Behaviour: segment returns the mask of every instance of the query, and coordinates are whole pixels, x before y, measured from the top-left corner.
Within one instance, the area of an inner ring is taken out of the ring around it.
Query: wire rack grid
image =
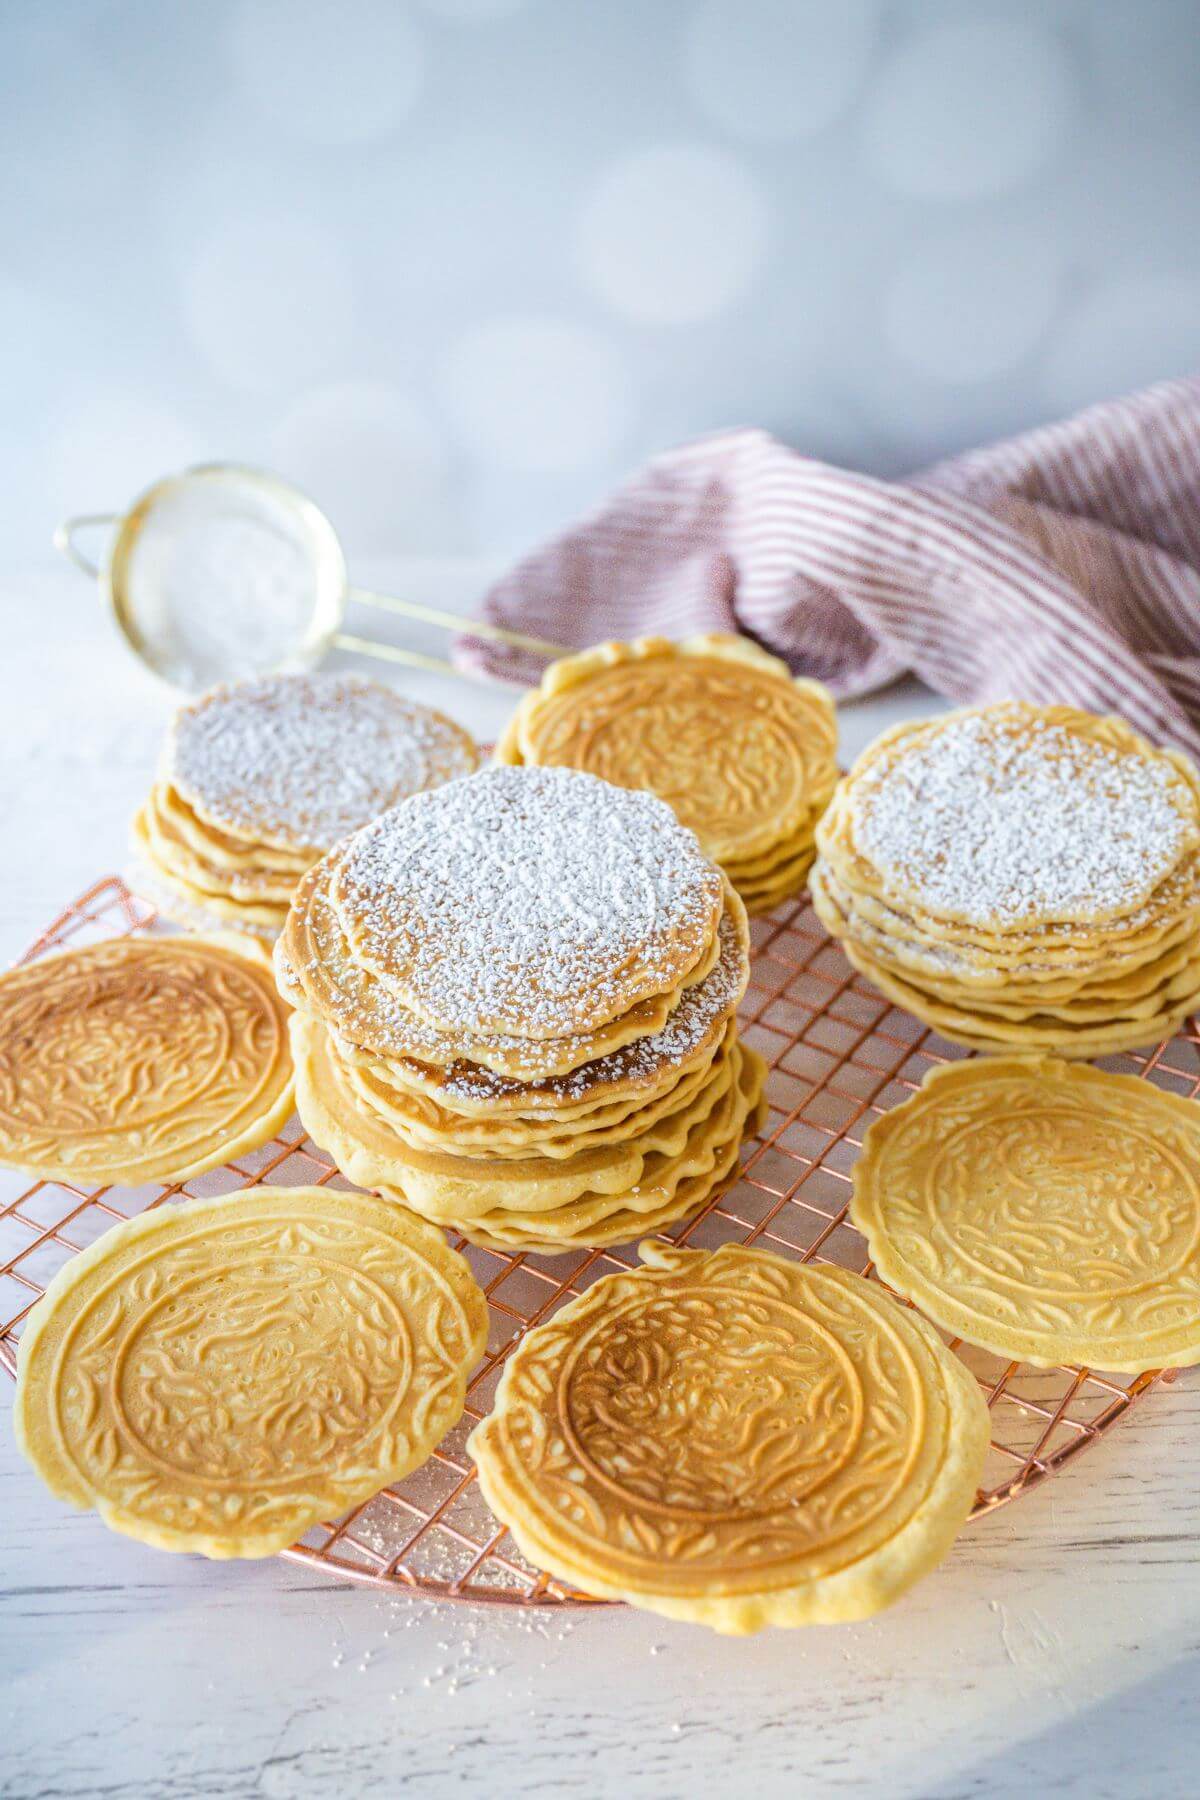
[[[729,1241],[757,1243],[797,1260],[827,1262],[873,1276],[865,1241],[847,1221],[851,1168],[871,1119],[909,1096],[931,1065],[967,1055],[885,1001],[853,971],[803,900],[753,923],[752,973],[742,1010],[742,1034],[767,1058],[769,1115],[760,1135],[745,1145],[740,1173],[695,1219],[665,1235],[708,1249]],[[455,1239],[487,1294],[491,1313],[487,1351],[469,1386],[465,1416],[420,1469],[341,1518],[316,1528],[284,1555],[346,1578],[453,1599],[541,1606],[601,1604],[555,1582],[529,1564],[483,1502],[464,1443],[472,1426],[489,1411],[505,1358],[519,1337],[605,1274],[636,1263],[636,1245],[555,1258],[492,1253]],[[0,1194],[0,1361],[13,1374],[22,1323],[58,1267],[114,1223],[176,1197],[225,1192],[250,1185],[348,1185],[294,1118],[277,1139],[252,1155],[183,1185],[89,1189],[12,1178]],[[992,1415],[992,1442],[973,1518],[1014,1500],[1060,1470],[1109,1429],[1164,1376],[1161,1370],[1125,1378],[1076,1367],[1036,1370],[946,1338],[980,1381]],[[114,875],[97,882],[46,929],[23,959],[133,931],[161,929],[154,909]],[[1107,1059],[1105,1064],[1193,1098],[1200,1092],[1200,1035],[1194,1024],[1150,1052]]]

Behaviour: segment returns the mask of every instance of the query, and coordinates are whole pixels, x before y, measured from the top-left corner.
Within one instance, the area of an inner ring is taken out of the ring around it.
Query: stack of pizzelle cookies
[[[738,1041],[735,1012],[749,975],[746,911],[731,886],[661,801],[567,769],[494,768],[405,802],[331,852],[301,880],[276,950],[276,979],[296,1011],[292,1025],[298,1105],[305,1128],[350,1179],[488,1247],[551,1253],[628,1241],[695,1213],[734,1168],[743,1136],[759,1117],[765,1065]]]
[[[217,687],[179,710],[172,722],[152,791],[131,828],[139,883],[166,914],[187,925],[229,925],[270,939],[281,929],[296,882],[332,845],[398,801],[478,768],[480,754],[467,732],[443,715],[403,698],[385,686],[348,675],[316,673],[271,676]]]
[[[861,756],[839,788],[817,831],[818,858],[809,880],[816,909],[849,958],[887,997],[951,1040],[980,1050],[1095,1057],[1159,1041],[1200,1004],[1200,780],[1182,755],[1155,749],[1121,721],[1067,707],[1005,702],[889,730]]]
[[[496,748],[497,762],[586,770],[622,787],[648,789],[667,801],[683,824],[695,831],[705,852],[722,866],[751,913],[764,913],[801,890],[813,859],[815,827],[836,785],[837,727],[832,697],[819,682],[792,677],[787,665],[743,637],[708,633],[677,642],[655,637],[602,644],[547,667],[538,688],[524,698]]]

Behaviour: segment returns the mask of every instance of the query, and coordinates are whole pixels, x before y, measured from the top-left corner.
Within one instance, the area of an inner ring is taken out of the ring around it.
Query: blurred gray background
[[[1192,0],[1041,0],[1030,5],[837,0],[0,0],[0,505],[8,561],[40,558],[60,511],[121,506],[157,474],[214,456],[268,463],[308,487],[331,513],[352,553],[511,555],[591,502],[648,453],[714,427],[757,422],[817,456],[889,474],[1200,362],[1200,7]]]

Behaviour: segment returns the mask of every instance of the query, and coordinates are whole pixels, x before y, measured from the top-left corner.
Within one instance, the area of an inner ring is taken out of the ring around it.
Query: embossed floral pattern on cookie
[[[469,1440],[485,1495],[532,1561],[588,1591],[731,1632],[865,1616],[889,1603],[942,1556],[972,1505],[988,1439],[987,1414],[976,1383],[925,1322],[902,1309],[876,1285],[838,1269],[800,1265],[731,1244],[712,1254],[644,1244],[644,1268],[606,1278],[527,1337],[509,1360],[492,1414]]]
[[[287,1032],[288,1008],[277,993],[267,953],[242,937],[196,936],[185,938],[124,938],[40,960],[0,977],[0,1160],[43,1176],[94,1183],[175,1180],[202,1172],[270,1139],[292,1111],[292,1068]]]
[[[1067,1363],[1127,1372],[1200,1362],[1200,1106],[1137,1079],[1048,1058],[974,1061],[931,1071],[918,1094],[871,1125],[854,1172],[853,1220],[866,1235],[880,1274],[944,1327],[1000,1355],[1047,1367]]]
[[[466,1265],[434,1230],[388,1202],[331,1189],[262,1189],[162,1208],[118,1226],[65,1266],[31,1315],[21,1347],[15,1427],[22,1450],[55,1494],[79,1507],[94,1506],[110,1527],[160,1547],[231,1558],[268,1555],[418,1466],[462,1413],[466,1380],[486,1338],[486,1304]]]

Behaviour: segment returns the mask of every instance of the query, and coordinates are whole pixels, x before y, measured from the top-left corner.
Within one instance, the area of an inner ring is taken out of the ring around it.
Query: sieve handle
[[[119,523],[122,515],[113,513],[74,516],[63,521],[54,529],[53,546],[86,575],[93,579],[99,579],[102,573],[100,565],[94,562],[81,551],[75,541],[75,536],[80,530],[106,526],[110,527]]]
[[[463,631],[471,635],[525,650],[548,659],[558,659],[572,652],[565,646],[421,603],[351,586],[347,591],[347,598],[372,607],[430,623],[451,631]]]
[[[490,674],[468,667],[457,667],[447,660],[346,633],[337,633],[332,640],[333,647],[463,680],[489,685],[497,684],[524,688],[527,684],[519,679]]]

